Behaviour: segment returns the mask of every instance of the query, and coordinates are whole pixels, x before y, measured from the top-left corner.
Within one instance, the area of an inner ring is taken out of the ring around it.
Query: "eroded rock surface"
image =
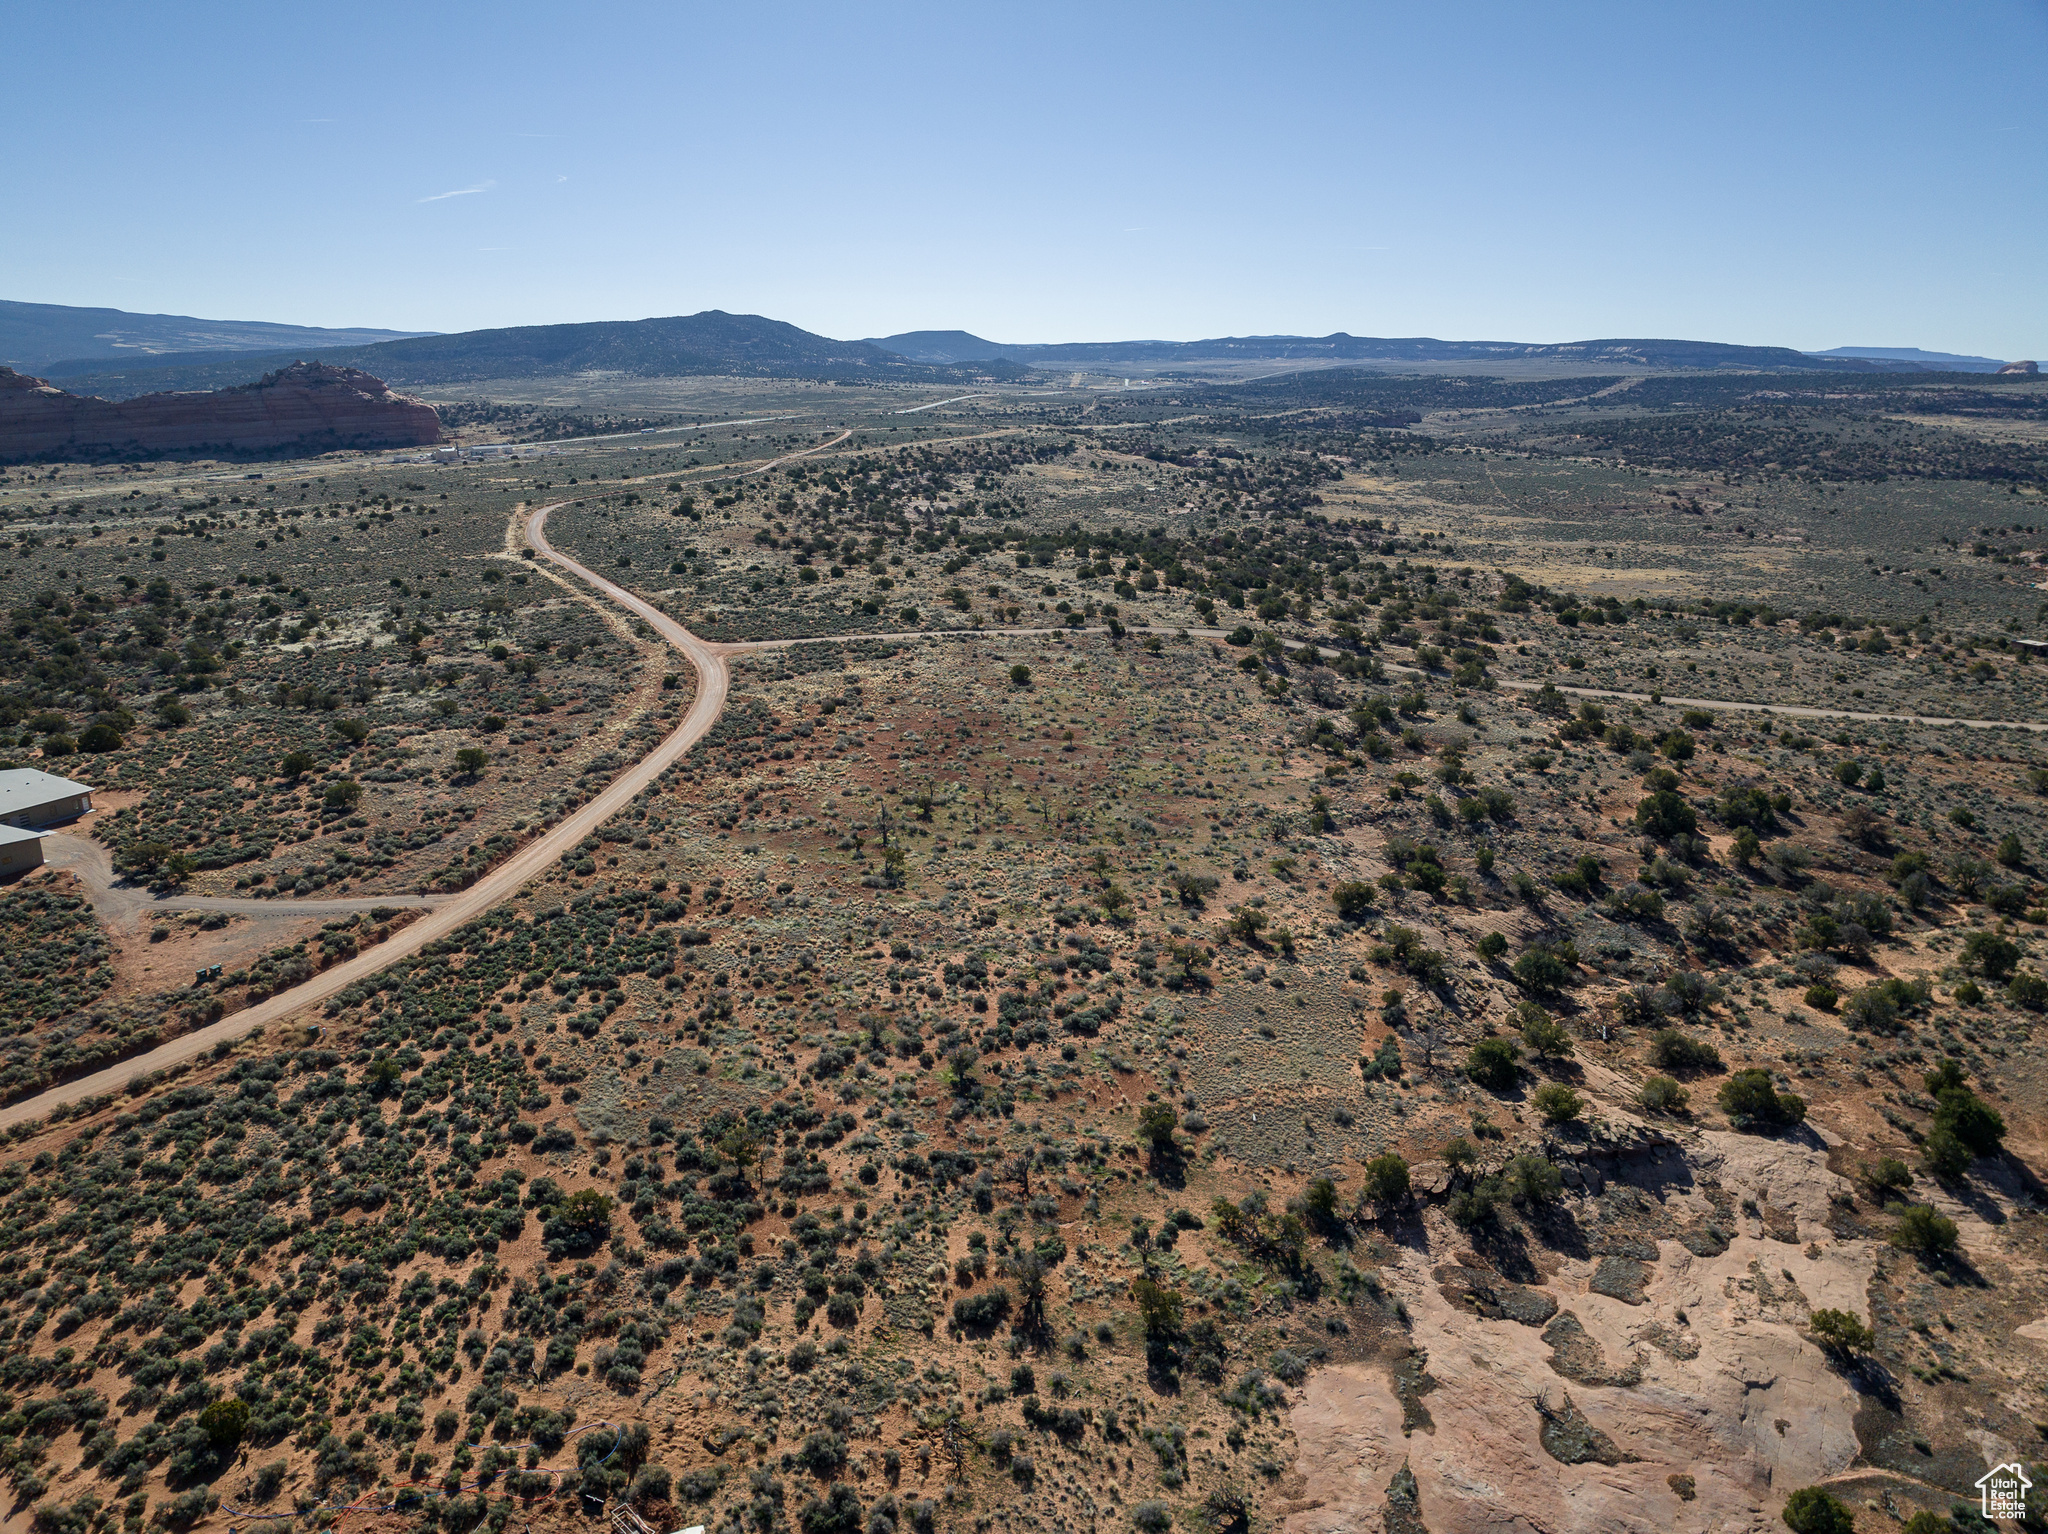
[[[1874,1257],[1869,1241],[1835,1238],[1826,1227],[1830,1195],[1845,1186],[1825,1165],[1826,1149],[1708,1132],[1685,1148],[1691,1177],[1667,1179],[1643,1210],[1640,1248],[1610,1211],[1630,1208],[1610,1188],[1604,1208],[1577,1211],[1596,1234],[1576,1252],[1544,1252],[1544,1290],[1565,1307],[1542,1331],[1507,1318],[1497,1303],[1504,1281],[1456,1257],[1470,1239],[1431,1211],[1426,1248],[1409,1250],[1388,1278],[1407,1305],[1430,1381],[1429,1427],[1403,1429],[1403,1408],[1387,1369],[1360,1362],[1312,1374],[1293,1413],[1308,1501],[1282,1525],[1292,1534],[1329,1534],[1388,1525],[1393,1481],[1405,1464],[1414,1481],[1413,1503],[1433,1534],[1575,1531],[1771,1531],[1782,1490],[1842,1473],[1857,1456],[1856,1414],[1864,1399],[1801,1330],[1809,1307],[1863,1309]],[[1639,1271],[1626,1299],[1602,1292],[1601,1268],[1625,1261]],[[1733,1217],[1743,1200],[1791,1224],[1804,1247],[1785,1242],[1760,1216]],[[1713,1223],[1726,1246],[1703,1256],[1677,1238]],[[1625,1254],[1655,1248],[1655,1261]]]
[[[215,391],[148,394],[118,403],[69,393],[42,380],[0,367],[0,462],[208,451],[307,450],[423,445],[441,440],[440,418],[425,402],[395,392],[368,372],[301,361],[248,385]]]

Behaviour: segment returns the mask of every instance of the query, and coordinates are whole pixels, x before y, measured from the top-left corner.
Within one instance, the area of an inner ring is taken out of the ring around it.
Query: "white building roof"
[[[14,827],[0,824],[0,847],[12,846],[26,841],[39,840],[49,833]]]
[[[93,792],[92,787],[31,768],[0,770],[0,816],[41,806],[54,801]]]

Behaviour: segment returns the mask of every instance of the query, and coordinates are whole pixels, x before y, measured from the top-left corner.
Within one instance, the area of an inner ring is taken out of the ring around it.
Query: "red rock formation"
[[[2009,362],[1997,371],[2001,375],[2038,376],[2040,370],[2037,361],[2026,360]]]
[[[118,403],[70,394],[44,381],[0,367],[0,462],[141,456],[192,451],[314,453],[338,449],[430,444],[441,440],[441,424],[430,405],[395,392],[367,372],[299,361],[252,384],[218,391],[154,393]]]

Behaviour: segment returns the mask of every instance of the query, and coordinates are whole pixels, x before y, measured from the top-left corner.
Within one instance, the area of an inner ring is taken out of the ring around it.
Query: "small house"
[[[33,829],[73,820],[91,811],[91,787],[32,768],[0,769],[0,826]]]
[[[41,866],[45,862],[42,843],[44,833],[0,824],[0,879],[15,877]]]

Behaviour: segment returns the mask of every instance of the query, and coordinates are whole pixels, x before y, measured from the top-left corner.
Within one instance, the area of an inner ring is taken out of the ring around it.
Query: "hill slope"
[[[87,359],[46,368],[44,375],[79,390],[114,398],[167,389],[215,388],[244,380],[253,370],[310,355],[335,365],[364,369],[405,387],[448,385],[486,380],[603,372],[649,377],[720,375],[938,382],[955,380],[957,373],[916,362],[866,342],[833,340],[762,316],[707,311],[689,316],[494,329],[411,338],[376,345],[261,358],[214,353],[157,359],[157,366],[114,369]]]
[[[115,309],[0,301],[0,364],[37,371],[59,361],[82,359],[131,359],[197,352],[227,355],[310,347],[328,348],[362,346],[423,333],[370,328],[333,329],[244,321],[206,319],[176,315],[132,313]]]
[[[878,338],[869,338],[866,343],[900,355],[916,362],[939,365],[996,360],[1039,349],[1029,346],[1010,346],[990,341],[963,330],[921,330]]]

